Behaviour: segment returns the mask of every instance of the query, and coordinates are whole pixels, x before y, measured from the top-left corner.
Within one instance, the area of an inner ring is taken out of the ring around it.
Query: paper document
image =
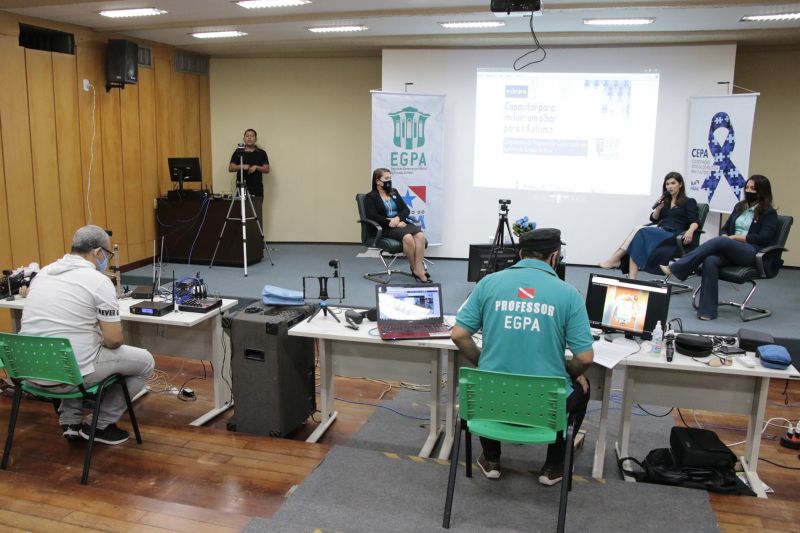
[[[594,358],[593,362],[609,369],[613,368],[622,360],[637,350],[629,345],[611,343],[602,339],[593,343]]]

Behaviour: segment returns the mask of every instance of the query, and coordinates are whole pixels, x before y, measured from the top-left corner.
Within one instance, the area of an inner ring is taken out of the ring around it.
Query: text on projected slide
[[[474,186],[579,193],[650,194],[659,81],[658,73],[634,74],[602,73],[528,73],[478,69],[477,74]]]

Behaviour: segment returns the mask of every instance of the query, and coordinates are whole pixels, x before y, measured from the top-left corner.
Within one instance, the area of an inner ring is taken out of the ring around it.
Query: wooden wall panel
[[[212,189],[213,187],[213,171],[211,154],[212,150],[211,145],[210,93],[209,76],[199,76],[199,122],[201,167],[203,172],[203,186]]]
[[[0,212],[0,264],[4,268],[13,267],[11,251],[11,245],[9,239],[9,232],[7,210],[3,208]],[[2,121],[2,116],[0,113],[0,206],[6,206],[6,192],[5,183],[3,146],[2,139],[3,134]],[[10,313],[7,309],[0,311],[0,331],[7,332],[11,332],[11,322]]]
[[[141,147],[139,119],[139,94],[138,85],[131,85],[119,91],[121,107],[120,115],[123,173],[124,208],[128,254],[127,262],[132,262],[145,258],[142,200],[142,186]]]
[[[155,99],[155,76],[153,70],[139,68],[139,123],[141,143],[142,210],[144,225],[144,233],[145,249],[149,252],[146,256],[152,254],[152,247],[150,243],[156,238],[156,227],[154,201],[159,196],[158,179],[158,165],[166,165],[165,161],[158,161],[157,145],[156,110]]]
[[[200,77],[196,75],[184,74],[184,82],[185,96],[184,101],[184,121],[182,131],[186,150],[185,155],[192,157],[200,157],[201,148],[200,135],[199,91],[199,83]]]
[[[169,95],[170,99],[169,106],[170,104],[169,143],[170,151],[167,157],[185,157],[190,155],[187,144],[185,131],[188,118],[186,95],[186,74],[173,72],[171,78],[172,81]]]
[[[20,48],[16,37],[0,36],[0,79],[3,85],[0,91],[0,113],[4,133],[2,137],[4,158],[3,163],[8,197],[5,206],[7,210],[13,264],[20,265],[39,260],[39,245],[37,231],[31,229],[35,220],[35,209],[30,139],[30,126],[28,114],[26,69],[24,50]]]
[[[92,86],[90,92],[78,91],[78,98],[83,196],[89,200],[84,203],[85,213],[84,222],[106,227],[105,193],[103,179],[102,121],[100,105],[100,96],[104,90],[104,55],[101,49],[88,45],[84,45],[77,48],[77,74],[79,80],[88,79]]]
[[[156,109],[158,187],[161,194],[166,193],[171,187],[167,164],[167,158],[173,155],[173,151],[170,147],[170,110],[173,70],[173,63],[167,58],[159,56],[154,56],[154,62]]]
[[[39,259],[42,264],[48,264],[64,254],[61,226],[61,209],[58,156],[54,117],[55,113],[52,56],[49,52],[27,49],[25,53],[28,101],[28,112],[30,119],[31,151],[33,174],[34,196],[36,208],[34,213],[39,241]]]
[[[120,263],[125,265],[128,261],[127,231],[125,216],[125,201],[123,180],[122,143],[122,134],[120,130],[120,98],[119,89],[114,89],[109,92],[101,92],[98,98],[101,110],[101,117],[102,132],[100,145],[103,152],[103,180],[105,196],[106,214],[106,227],[113,231],[112,241],[120,246]]]
[[[56,135],[57,141],[60,190],[63,248],[64,252],[69,251],[74,231],[85,224],[84,192],[81,162],[80,128],[79,124],[77,63],[74,55],[56,53],[52,55],[53,69]]]

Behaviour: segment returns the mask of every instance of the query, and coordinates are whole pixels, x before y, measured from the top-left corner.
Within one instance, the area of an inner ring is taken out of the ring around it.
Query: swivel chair
[[[794,217],[779,215],[776,244],[764,248],[756,254],[755,266],[730,266],[722,267],[719,272],[719,280],[737,284],[751,283],[751,288],[743,302],[722,301],[718,304],[739,307],[740,320],[745,321],[750,321],[768,317],[772,314],[772,310],[749,306],[749,302],[756,290],[756,280],[770,279],[776,277],[783,263],[782,254],[787,250],[785,246]],[[699,294],[703,285],[699,285],[693,294],[693,305],[696,310],[699,306]],[[773,266],[769,269],[765,268],[765,259],[769,261],[767,266]],[[753,312],[748,314],[747,310]]]
[[[708,203],[698,203],[698,229],[694,232],[693,237],[691,242],[687,244],[682,243],[685,231],[675,236],[675,240],[672,259],[677,259],[696,249],[699,245],[701,236],[704,232],[704,225],[710,208]],[[674,295],[689,292],[694,289],[691,285],[677,281],[671,280],[667,277],[664,281],[664,284],[668,284],[672,287],[671,292]],[[663,274],[657,266],[652,270],[647,271],[650,273],[663,276]],[[670,241],[667,246],[674,246]]]
[[[359,218],[357,222],[361,225],[361,241],[368,249],[358,257],[377,257],[383,265],[383,270],[377,272],[364,274],[364,278],[380,284],[389,283],[393,274],[402,274],[411,277],[411,272],[391,268],[397,259],[405,257],[402,242],[396,239],[383,235],[383,227],[376,221],[367,218],[364,201],[366,195],[359,193],[356,197]]]

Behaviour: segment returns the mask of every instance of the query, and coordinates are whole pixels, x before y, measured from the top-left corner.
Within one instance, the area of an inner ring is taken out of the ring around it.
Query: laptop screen
[[[378,319],[378,323],[406,323],[413,322],[418,323],[441,322],[443,318],[441,288],[439,284],[410,285],[376,285],[376,292]]]

